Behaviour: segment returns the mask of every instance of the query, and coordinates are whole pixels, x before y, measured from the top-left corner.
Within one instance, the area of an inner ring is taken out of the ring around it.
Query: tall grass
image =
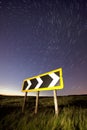
[[[59,108],[59,113],[58,117],[55,116],[54,111],[54,107],[53,98],[40,98],[39,103],[39,109],[38,114],[35,115],[34,112],[35,103],[35,99],[34,97],[30,98],[30,96],[27,100],[27,104],[25,109],[25,113],[22,113],[21,110],[23,99],[22,97],[6,97],[2,99],[0,99],[0,130],[87,130],[87,97],[86,95],[84,99],[83,96],[77,96],[78,97],[74,98],[76,96],[70,96],[72,97],[60,97],[58,98]]]

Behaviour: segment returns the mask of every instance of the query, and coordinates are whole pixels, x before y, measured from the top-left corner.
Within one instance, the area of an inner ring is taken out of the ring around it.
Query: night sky
[[[63,68],[64,88],[65,89],[57,91],[58,95],[84,94],[87,94],[87,1],[85,0],[0,0],[0,94],[25,94],[21,92],[22,88],[22,83],[25,78],[32,77],[36,75],[41,74],[61,67]],[[43,95],[52,95],[52,91],[45,91],[40,93]]]

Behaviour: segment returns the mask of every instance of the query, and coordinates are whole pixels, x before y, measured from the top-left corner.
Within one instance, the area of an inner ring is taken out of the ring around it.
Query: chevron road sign
[[[24,92],[28,92],[39,91],[50,90],[63,89],[63,81],[62,72],[62,68],[60,68],[55,70],[42,74],[41,74],[37,76],[31,77],[33,78],[28,78],[23,81],[22,91]]]

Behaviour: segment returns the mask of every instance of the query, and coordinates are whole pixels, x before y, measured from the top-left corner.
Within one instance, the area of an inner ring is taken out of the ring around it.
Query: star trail
[[[22,82],[25,78],[34,76],[43,73],[62,67],[63,69],[64,89],[57,93],[61,95],[82,94],[87,94],[87,1],[77,0],[21,0],[0,0],[0,94],[21,94]],[[49,91],[47,92],[41,92],[41,94],[50,95],[53,93]]]

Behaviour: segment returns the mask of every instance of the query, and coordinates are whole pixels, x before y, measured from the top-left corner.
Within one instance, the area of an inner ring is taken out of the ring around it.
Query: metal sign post
[[[39,96],[39,91],[37,91],[36,100],[35,112],[36,115],[38,110]]]
[[[27,92],[25,92],[24,100],[22,108],[22,114],[24,112],[26,101],[27,96]]]
[[[57,95],[57,91],[56,90],[52,91],[54,92],[54,99],[55,111],[55,115],[58,116],[58,108]]]

